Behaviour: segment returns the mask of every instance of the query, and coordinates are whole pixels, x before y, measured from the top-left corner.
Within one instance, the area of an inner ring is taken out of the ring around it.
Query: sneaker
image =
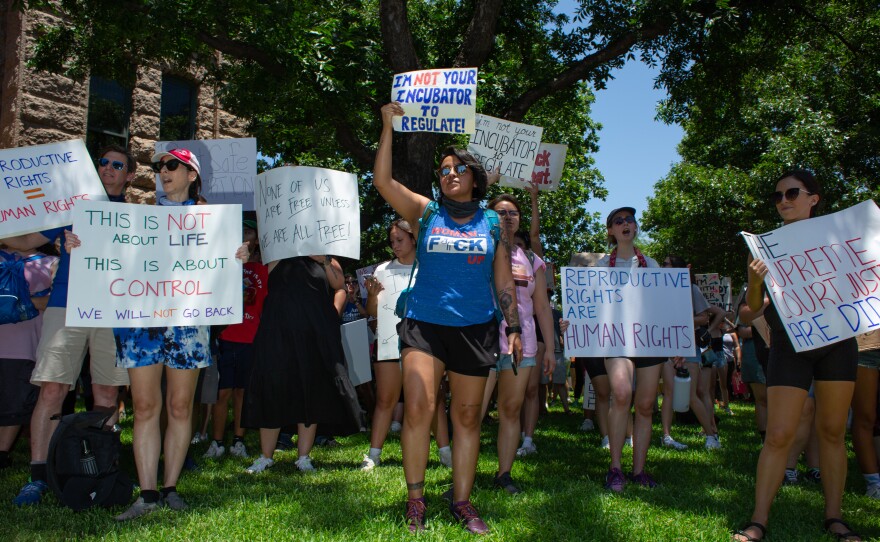
[[[303,456],[296,461],[295,464],[300,471],[305,472],[313,472],[317,470],[313,465],[309,456]]]
[[[124,512],[115,517],[115,521],[125,521],[137,518],[153,512],[159,508],[162,504],[161,500],[157,502],[149,503],[144,502],[143,497],[138,497],[138,499]]]
[[[441,464],[449,468],[452,468],[452,453],[451,449],[439,449],[438,453]]]
[[[785,469],[785,472],[783,480],[783,485],[797,485],[799,481],[798,478],[798,473],[796,469]]]
[[[223,456],[225,452],[225,447],[222,445],[218,445],[217,441],[213,440],[211,443],[207,451],[203,455],[204,458],[213,459],[217,459]]]
[[[257,458],[251,466],[246,469],[246,472],[250,474],[255,474],[260,473],[273,466],[274,464],[274,460],[270,458],[265,457],[261,455],[261,456]]]
[[[181,511],[185,510],[189,508],[189,506],[179,494],[177,491],[173,491],[165,495],[161,501],[164,505],[172,510],[177,511]]]
[[[610,449],[610,443],[608,435],[604,436],[599,446],[603,449]]]
[[[364,455],[364,458],[361,464],[360,469],[362,471],[368,472],[380,464],[380,459],[377,457],[373,458],[368,455]]]
[[[285,433],[280,433],[277,441],[275,447],[275,451],[280,452],[288,451],[294,448],[294,445],[292,441],[292,435]]]
[[[485,522],[480,517],[478,513],[469,500],[457,503],[450,504],[450,510],[455,520],[462,524],[470,532],[476,534],[487,534],[489,529]]]
[[[395,433],[399,433],[402,429],[402,425],[400,422],[396,421],[392,421],[389,428],[390,432]]]
[[[708,450],[717,450],[721,448],[720,440],[716,434],[712,436],[707,436],[705,440],[705,448]]]
[[[510,472],[506,472],[495,477],[494,482],[494,487],[500,489],[504,490],[511,495],[520,493],[521,491],[514,483],[510,474]]]
[[[230,454],[237,457],[245,458],[249,457],[247,452],[246,447],[243,441],[236,441],[230,448]]]
[[[590,431],[594,430],[595,426],[593,420],[588,419],[584,419],[580,427],[580,431]]]
[[[821,483],[821,476],[819,468],[811,468],[804,474],[804,478],[807,482],[816,483]]]
[[[531,454],[538,453],[535,445],[533,442],[529,444],[521,446],[517,451],[516,454],[519,457],[523,457]]]
[[[425,530],[426,501],[424,497],[416,499],[408,499],[406,505],[406,512],[405,516],[407,521],[408,530],[412,533],[419,532]]]
[[[633,442],[632,437],[626,437],[624,443],[624,447],[631,447],[633,446]]]
[[[657,487],[658,483],[648,474],[644,470],[642,472],[636,475],[630,475],[630,480],[634,483],[638,484],[644,487],[651,488]]]
[[[866,496],[875,499],[880,499],[880,485],[876,484],[869,484],[866,489]]]
[[[37,480],[29,482],[22,488],[17,496],[13,499],[13,503],[17,506],[34,505],[40,503],[43,494],[48,490],[48,486],[46,482],[41,480]]]
[[[201,470],[199,466],[191,456],[188,453],[185,458],[184,463],[182,467],[183,470],[189,472],[197,472]]]
[[[317,436],[314,444],[315,446],[332,447],[337,447],[341,444],[331,436]]]
[[[665,447],[669,447],[679,451],[687,450],[687,445],[681,443],[676,441],[669,435],[665,435],[662,439],[662,445]]]
[[[615,468],[608,471],[606,475],[605,489],[613,491],[620,494],[624,489],[626,481],[623,472],[619,469]]]
[[[208,438],[207,433],[202,433],[196,432],[191,440],[191,444],[194,445],[199,444],[208,440]]]

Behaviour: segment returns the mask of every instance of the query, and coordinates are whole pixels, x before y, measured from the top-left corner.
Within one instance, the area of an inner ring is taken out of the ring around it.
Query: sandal
[[[765,538],[766,534],[766,527],[762,524],[755,522],[749,522],[745,524],[740,528],[732,534],[737,535],[744,537],[746,542],[759,542]],[[748,528],[757,528],[760,532],[760,538],[756,538],[750,535],[745,532]]]
[[[826,532],[837,539],[839,541],[847,541],[854,537],[861,541],[862,537],[854,531],[853,531],[851,527],[841,519],[837,518],[830,518],[825,520],[823,525]],[[842,533],[833,531],[829,528],[835,524],[839,524],[848,531]]]

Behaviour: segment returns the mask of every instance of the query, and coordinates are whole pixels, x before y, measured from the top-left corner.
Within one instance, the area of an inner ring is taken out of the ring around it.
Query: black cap
[[[608,215],[606,221],[606,227],[610,228],[613,217],[618,213],[624,211],[631,213],[635,218],[636,212],[635,208],[629,207],[621,207],[611,211]]]

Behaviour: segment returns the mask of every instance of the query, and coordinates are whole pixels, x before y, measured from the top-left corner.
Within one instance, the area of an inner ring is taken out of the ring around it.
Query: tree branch
[[[838,32],[832,29],[823,21],[819,17],[795,2],[792,7],[797,11],[820,26],[824,31],[838,40],[851,52],[856,59],[859,59],[861,55],[861,48],[851,43],[842,35]]]
[[[482,0],[477,2],[476,8],[466,33],[466,37],[453,64],[456,67],[480,67],[489,56],[494,45],[496,34],[496,27],[501,11],[502,0]]]
[[[235,40],[213,36],[201,31],[197,31],[196,36],[201,42],[214,49],[238,59],[256,62],[271,74],[279,77],[284,74],[285,70],[283,65],[264,51],[248,44]]]
[[[380,25],[384,49],[387,55],[389,65],[396,74],[420,69],[420,62],[418,58],[408,22],[406,0],[380,0],[379,10]]]

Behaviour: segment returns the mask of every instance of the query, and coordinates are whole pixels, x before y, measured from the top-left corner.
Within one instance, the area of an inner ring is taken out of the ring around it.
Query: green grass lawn
[[[484,426],[481,455],[473,501],[491,528],[490,540],[533,541],[596,540],[645,541],[672,540],[730,540],[730,530],[750,517],[759,444],[749,404],[733,404],[734,417],[721,416],[722,451],[706,452],[696,426],[675,426],[673,435],[691,448],[681,453],[659,447],[659,415],[655,420],[653,446],[649,452],[648,469],[662,485],[652,490],[629,485],[621,496],[607,492],[602,486],[609,461],[608,452],[599,448],[599,435],[579,432],[580,415],[565,416],[558,407],[540,421],[535,440],[539,453],[516,461],[512,475],[525,492],[513,497],[491,487],[496,465],[494,442],[497,425]],[[382,465],[369,474],[356,470],[368,446],[368,434],[340,439],[340,448],[316,448],[312,455],[318,473],[301,475],[294,466],[295,452],[276,454],[276,467],[254,477],[244,472],[250,461],[227,455],[217,461],[201,459],[206,443],[191,448],[202,468],[200,472],[183,474],[178,486],[192,508],[185,513],[164,510],[121,525],[112,519],[120,510],[98,509],[77,514],[60,506],[52,495],[37,507],[17,509],[10,502],[28,476],[26,443],[20,440],[13,454],[15,467],[0,471],[0,540],[408,540],[403,520],[405,492],[399,441],[393,434],[385,445]],[[782,488],[773,509],[768,541],[832,540],[821,532],[823,501],[820,487],[806,483]],[[425,540],[470,540],[474,538],[453,522],[441,494],[450,486],[450,471],[439,464],[434,448],[427,473],[428,531],[416,537]],[[880,536],[880,504],[864,496],[864,485],[850,450],[850,470],[844,503],[845,517],[866,539]],[[247,435],[249,453],[258,451],[256,433]],[[131,440],[129,421],[123,438]],[[624,471],[631,465],[631,458],[624,457]]]

